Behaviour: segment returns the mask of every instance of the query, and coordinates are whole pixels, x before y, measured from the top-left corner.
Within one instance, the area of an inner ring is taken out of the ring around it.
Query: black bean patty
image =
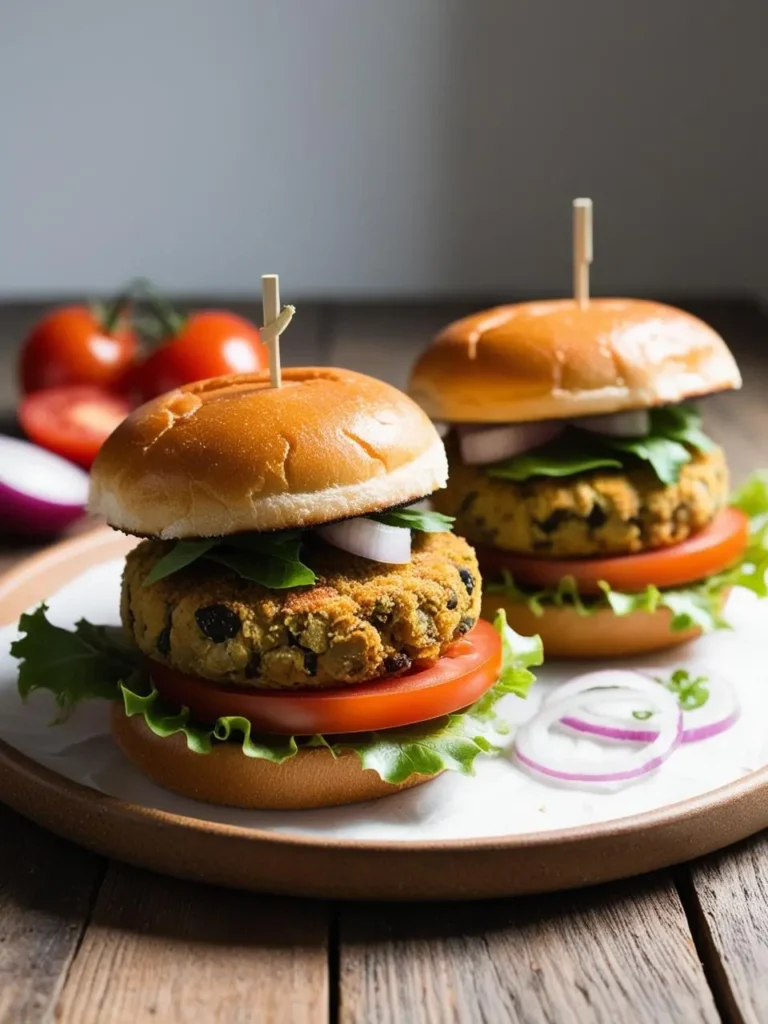
[[[129,554],[123,576],[122,623],[144,654],[181,670],[219,683],[261,688],[322,688],[349,684],[405,672],[416,661],[438,658],[450,643],[471,629],[479,615],[481,585],[475,554],[464,540],[451,534],[413,534],[413,561],[404,566],[390,566],[349,555],[316,539],[304,556],[319,578],[313,586],[274,591],[247,581],[218,565],[201,561],[147,587],[141,584],[155,563],[171,548],[169,543],[145,540]]]
[[[727,469],[722,449],[717,448],[705,453],[695,452],[675,484],[665,486],[648,467],[625,472],[602,470],[559,479],[539,477],[521,483],[490,477],[481,468],[465,466],[449,448],[450,477],[447,489],[436,493],[432,500],[438,510],[456,517],[455,530],[473,543],[485,543],[506,550],[546,557],[572,557],[630,553],[677,544],[710,523],[727,500],[729,484]]]

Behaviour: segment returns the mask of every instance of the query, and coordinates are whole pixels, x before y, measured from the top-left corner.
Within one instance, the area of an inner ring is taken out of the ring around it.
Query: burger
[[[483,615],[501,605],[516,631],[541,634],[547,655],[570,657],[620,656],[670,647],[726,624],[722,609],[732,588],[743,585],[765,596],[767,493],[765,478],[754,478],[730,499],[726,454],[704,431],[697,400],[741,385],[739,370],[723,339],[708,325],[686,312],[650,301],[599,298],[581,306],[571,299],[502,306],[460,320],[445,328],[414,365],[409,392],[432,418],[448,425],[449,486],[434,497],[435,508],[455,518],[455,530],[475,545],[485,585]]]
[[[246,808],[310,808],[384,796],[454,769],[471,775],[476,756],[494,752],[496,704],[505,693],[526,694],[540,647],[513,635],[500,615],[496,628],[480,620],[481,580],[475,555],[468,542],[452,533],[450,517],[414,505],[447,483],[444,445],[426,414],[404,394],[372,378],[338,368],[284,369],[281,387],[272,387],[267,373],[230,376],[187,385],[133,411],[106,441],[92,469],[90,507],[116,529],[142,538],[127,556],[122,581],[122,636],[82,621],[70,632],[49,623],[44,606],[23,617],[13,653],[21,660],[19,686],[22,698],[38,687],[53,690],[64,717],[84,698],[110,699],[113,736],[131,762],[164,787],[191,798]]]

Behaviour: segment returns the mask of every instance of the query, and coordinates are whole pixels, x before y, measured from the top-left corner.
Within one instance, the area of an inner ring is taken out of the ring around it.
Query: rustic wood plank
[[[585,1021],[630,1024],[716,1022],[719,1018],[695,951],[683,909],[668,873],[576,893],[472,905],[356,906],[340,910],[340,1021],[344,1024],[366,1021],[430,1024],[434,1022],[519,1022],[523,1024],[581,1024]]]
[[[95,893],[103,875],[104,863],[101,859],[51,835],[0,805],[0,973],[0,1024],[20,1024],[48,1019],[83,932]]]
[[[700,952],[725,1017],[730,1021],[748,1024],[763,1024],[768,1018],[768,836],[764,834],[742,843],[731,849],[694,863],[690,868],[689,912]]]
[[[140,1024],[151,1021],[236,1024],[240,1022],[322,1024],[328,1020],[327,935],[327,907],[323,904],[247,894],[179,881],[120,865],[111,866],[89,926],[73,964],[57,1010],[57,1020],[65,1024]]]

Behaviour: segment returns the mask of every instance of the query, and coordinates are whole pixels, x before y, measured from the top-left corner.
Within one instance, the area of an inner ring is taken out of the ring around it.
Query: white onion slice
[[[391,526],[363,517],[359,517],[320,527],[316,532],[327,542],[349,553],[375,561],[392,564],[405,564],[411,561],[411,529]]]
[[[574,426],[599,434],[610,436],[631,438],[646,437],[650,431],[650,416],[648,410],[643,409],[622,412],[614,414],[580,418],[571,421]]]
[[[601,738],[632,742],[651,742],[658,734],[656,717],[642,701],[628,694],[613,695],[608,692],[603,696],[598,696],[577,712],[562,719],[560,724],[573,731]],[[730,729],[739,719],[740,707],[734,688],[722,677],[709,675],[707,681],[709,697],[701,707],[683,711],[683,743],[697,742],[716,736]],[[636,717],[636,713],[643,714],[642,720]]]
[[[575,695],[589,693],[593,691],[609,691],[612,697],[615,691],[619,690],[646,691],[653,692],[660,687],[651,681],[647,676],[637,670],[621,669],[603,669],[580,674],[572,678],[568,682],[557,687],[546,696],[545,705]]]
[[[463,462],[468,465],[476,465],[492,463],[524,452],[544,444],[562,432],[565,424],[550,421],[528,423],[508,424],[491,427],[484,425],[456,425]]]
[[[602,688],[611,686],[605,678],[595,683],[594,676],[605,676],[609,673],[592,673],[558,688],[544,704],[539,712],[518,730],[515,745],[515,755],[519,763],[528,770],[561,783],[585,784],[612,786],[640,779],[659,768],[680,743],[683,729],[682,713],[674,696],[661,686],[634,673],[621,672],[625,678],[620,691],[642,693],[655,712],[658,731],[654,739],[640,750],[632,747],[620,756],[608,759],[565,755],[553,745],[552,727],[583,707],[585,693],[590,693],[597,687]],[[618,688],[615,680],[611,689]]]
[[[27,534],[50,535],[61,530],[83,514],[88,495],[88,475],[83,470],[60,457],[24,440],[0,436],[0,526],[9,531]]]

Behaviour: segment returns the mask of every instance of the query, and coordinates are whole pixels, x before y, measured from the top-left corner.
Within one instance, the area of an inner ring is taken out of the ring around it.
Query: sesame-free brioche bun
[[[499,594],[484,594],[482,602],[481,616],[492,622],[499,608],[505,610],[509,625],[520,634],[528,636],[538,634],[542,640],[545,658],[589,659],[623,657],[672,648],[700,636],[701,631],[698,627],[674,632],[671,627],[673,615],[669,609],[661,607],[654,611],[636,611],[619,617],[609,608],[602,608],[588,615],[580,615],[575,609],[567,607],[545,607],[542,615],[536,615],[525,602],[510,600]]]
[[[384,797],[429,781],[436,777],[414,774],[403,783],[395,785],[385,782],[374,770],[362,768],[358,755],[350,750],[336,757],[326,748],[304,749],[281,764],[246,756],[237,742],[217,744],[209,754],[199,754],[189,749],[182,733],[163,738],[156,735],[148,728],[142,715],[127,717],[121,702],[113,702],[111,716],[112,734],[123,752],[136,767],[163,787],[183,796],[209,803],[248,809],[280,810],[317,808],[347,804]]]
[[[583,309],[572,299],[523,303],[490,309],[455,322],[444,329],[416,363],[408,391],[434,420],[449,422],[519,422],[585,416],[680,402],[685,399],[741,386],[741,378],[735,362],[723,339],[703,321],[678,309],[650,301],[623,299],[592,299]]]
[[[131,413],[106,440],[92,468],[89,511],[103,515],[110,525],[127,533],[164,538],[215,537],[238,532],[299,528],[372,512],[425,497],[447,483],[447,464],[443,444],[427,416],[412,400],[392,386],[359,373],[335,368],[284,368],[281,388],[271,388],[267,372],[221,377],[184,386],[155,399]]]

